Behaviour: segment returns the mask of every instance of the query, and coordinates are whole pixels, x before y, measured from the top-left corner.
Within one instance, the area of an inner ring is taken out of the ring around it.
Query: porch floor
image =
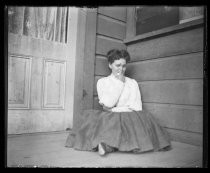
[[[64,147],[68,132],[56,132],[52,133],[29,134],[19,135],[9,135],[7,142],[7,167],[35,167],[33,166],[41,167],[165,167],[202,167],[202,147],[172,141],[172,148],[170,151],[158,152],[149,152],[141,154],[128,153],[124,153],[120,152],[111,153],[103,157],[99,156],[97,152],[79,151],[69,148]]]

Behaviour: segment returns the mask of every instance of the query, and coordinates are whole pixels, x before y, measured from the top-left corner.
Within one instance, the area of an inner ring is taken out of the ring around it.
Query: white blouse
[[[142,109],[142,105],[141,96],[138,84],[136,80],[126,77],[125,76],[125,81],[124,83],[118,79],[112,74],[110,75],[102,78],[98,80],[97,85],[97,89],[99,101],[100,104],[112,109],[110,110],[113,112],[130,112],[134,110],[135,111],[141,111]]]

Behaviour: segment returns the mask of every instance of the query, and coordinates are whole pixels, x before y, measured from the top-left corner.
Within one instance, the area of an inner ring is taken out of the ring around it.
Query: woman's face
[[[110,69],[112,70],[112,74],[116,76],[123,75],[124,75],[126,68],[126,60],[122,58],[118,60],[116,60],[111,64],[109,64]]]

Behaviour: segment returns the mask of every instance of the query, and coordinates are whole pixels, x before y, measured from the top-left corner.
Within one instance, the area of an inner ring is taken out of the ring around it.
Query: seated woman
[[[113,49],[108,52],[107,56],[111,73],[109,76],[99,79],[97,83],[97,91],[99,100],[99,104],[103,105],[103,110],[85,110],[82,115],[82,122],[78,129],[74,129],[69,135],[66,142],[66,147],[72,147],[77,150],[98,151],[100,155],[104,155],[109,152],[117,151],[128,151],[138,153],[148,151],[156,151],[171,147],[170,139],[167,132],[156,121],[150,113],[142,109],[142,105],[141,96],[138,84],[135,80],[125,76],[126,65],[130,60],[130,54],[125,50],[121,50]]]

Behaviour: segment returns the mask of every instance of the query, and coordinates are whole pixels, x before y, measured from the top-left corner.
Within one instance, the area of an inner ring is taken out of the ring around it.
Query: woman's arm
[[[103,105],[101,106],[103,106],[103,110],[107,111],[112,112],[112,108],[109,108]]]
[[[124,87],[124,83],[122,82],[117,83],[117,86],[116,83],[108,83],[110,82],[103,79],[99,79],[97,83],[97,89],[99,101],[100,104],[106,109],[106,108],[109,109],[113,108],[117,103],[122,92]]]
[[[141,111],[142,109],[142,104],[141,95],[140,91],[139,86],[136,80],[133,79],[133,88],[131,92],[131,101],[129,107],[131,109],[135,111]]]

